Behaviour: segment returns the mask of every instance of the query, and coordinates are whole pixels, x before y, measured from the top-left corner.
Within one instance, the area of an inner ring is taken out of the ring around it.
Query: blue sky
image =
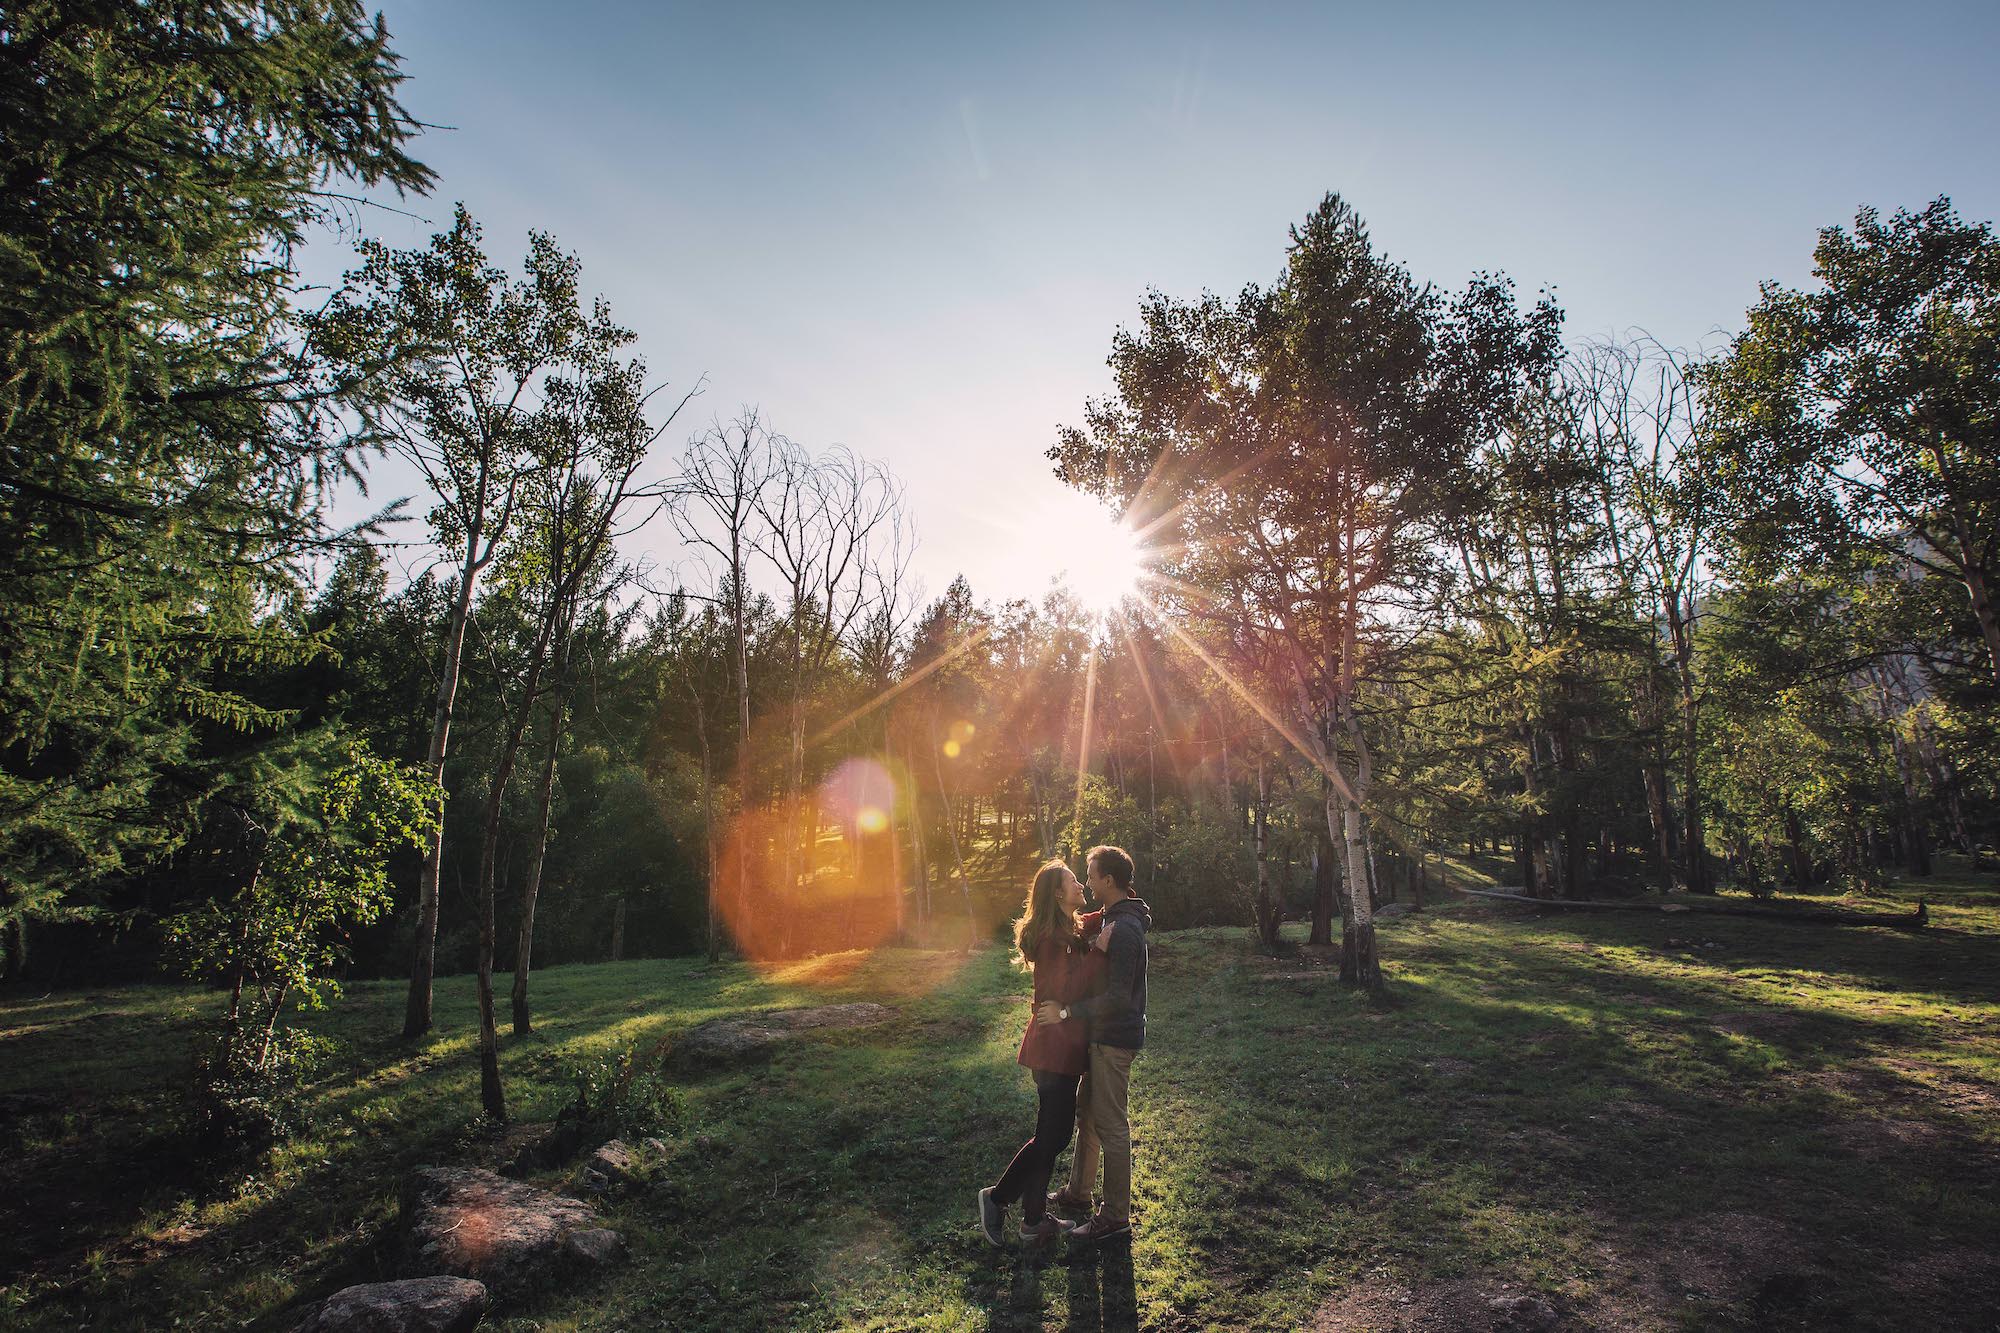
[[[384,12],[410,75],[404,100],[433,129],[418,147],[441,181],[416,222],[376,211],[365,226],[394,245],[419,245],[462,198],[486,227],[490,254],[513,263],[534,226],[582,254],[586,287],[608,296],[661,379],[709,381],[688,428],[751,403],[802,444],[843,444],[885,462],[905,480],[923,541],[915,566],[933,593],[963,571],[981,596],[1033,595],[1063,563],[1063,533],[1082,509],[1050,476],[1041,451],[1108,381],[1103,357],[1149,285],[1183,297],[1271,279],[1281,266],[1286,227],[1334,189],[1358,206],[1380,246],[1423,278],[1453,287],[1476,269],[1504,269],[1526,291],[1553,286],[1577,338],[1638,326],[1681,345],[1736,328],[1761,279],[1805,283],[1815,231],[1872,202],[1889,212],[1947,194],[1974,220],[2000,217],[2000,5],[1408,4],[619,5],[391,0]],[[656,557],[675,559],[662,527]]]

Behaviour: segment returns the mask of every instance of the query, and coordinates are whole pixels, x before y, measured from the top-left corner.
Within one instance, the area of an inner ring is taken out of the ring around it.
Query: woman
[[[1018,1200],[1024,1210],[1018,1232],[1024,1244],[1046,1244],[1063,1232],[1061,1221],[1045,1213],[1046,1189],[1056,1159],[1069,1143],[1074,1129],[1079,1081],[1088,1068],[1085,1026],[1078,1018],[1047,1025],[1031,1018],[1016,1059],[1032,1072],[1039,1100],[1035,1134],[1017,1153],[996,1184],[978,1192],[980,1228],[991,1245],[1004,1246],[1004,1211]],[[1015,925],[1016,961],[1033,975],[1032,1014],[1045,1000],[1066,1007],[1103,987],[1106,963],[1099,931],[1102,913],[1079,914],[1086,901],[1084,888],[1060,859],[1046,863],[1034,878],[1022,914]]]

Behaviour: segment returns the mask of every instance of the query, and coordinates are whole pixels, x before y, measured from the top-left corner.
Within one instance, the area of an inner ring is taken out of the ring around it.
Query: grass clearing
[[[1138,1234],[1128,1253],[1044,1266],[987,1251],[972,1226],[971,1199],[1032,1127],[1031,1087],[1011,1058],[1027,1009],[1002,950],[831,955],[768,971],[678,959],[556,969],[536,976],[539,1032],[502,1048],[515,1118],[548,1118],[569,1094],[557,1079],[563,1057],[639,1043],[739,1010],[870,998],[897,1008],[893,1025],[816,1035],[765,1064],[690,1082],[691,1117],[659,1185],[612,1210],[635,1258],[605,1283],[557,1290],[488,1321],[494,1329],[1215,1327],[1574,1326],[1658,1328],[1991,1328],[2000,1307],[2000,893],[1961,866],[1918,889],[1933,904],[1931,929],[1831,928],[1716,916],[1544,913],[1505,904],[1457,904],[1383,924],[1391,1004],[1373,1007],[1339,988],[1328,959],[1289,930],[1282,957],[1258,956],[1242,929],[1172,933],[1155,938],[1150,1045],[1134,1073]],[[470,978],[438,983],[439,1031],[413,1047],[397,1041],[401,985],[361,983],[312,1025],[347,1044],[343,1064],[316,1089],[320,1129],[262,1162],[199,1181],[178,1149],[172,1122],[193,1024],[215,997],[159,986],[0,1001],[0,1320],[28,1328],[287,1327],[305,1300],[386,1274],[398,1179],[413,1166],[491,1151],[478,1123]]]

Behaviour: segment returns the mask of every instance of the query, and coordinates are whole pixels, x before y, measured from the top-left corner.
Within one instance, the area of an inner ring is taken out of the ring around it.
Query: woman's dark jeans
[[[1039,1222],[1044,1215],[1047,1189],[1056,1159],[1069,1144],[1074,1131],[1080,1075],[1066,1075],[1035,1070],[1033,1074],[1039,1099],[1035,1135],[1019,1150],[994,1187],[994,1200],[1004,1208],[1019,1199],[1023,1208],[1024,1225]]]

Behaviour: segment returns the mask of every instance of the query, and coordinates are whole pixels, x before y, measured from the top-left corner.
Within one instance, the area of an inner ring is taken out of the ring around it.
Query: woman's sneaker
[[[1048,1248],[1067,1231],[1064,1222],[1052,1215],[1046,1214],[1031,1224],[1024,1218],[1018,1232],[1022,1246],[1033,1249]]]
[[[1070,1194],[1065,1187],[1046,1195],[1046,1206],[1049,1212],[1072,1218],[1086,1218],[1092,1215],[1095,1200],[1088,1198],[1080,1198]]]
[[[1113,1221],[1100,1212],[1086,1221],[1068,1229],[1067,1234],[1072,1245],[1080,1247],[1092,1247],[1118,1238],[1129,1238],[1131,1231],[1130,1221]]]
[[[1004,1232],[1004,1207],[994,1199],[994,1188],[987,1187],[978,1190],[977,1203],[980,1229],[987,1242],[996,1248],[1006,1248],[1007,1242]]]

